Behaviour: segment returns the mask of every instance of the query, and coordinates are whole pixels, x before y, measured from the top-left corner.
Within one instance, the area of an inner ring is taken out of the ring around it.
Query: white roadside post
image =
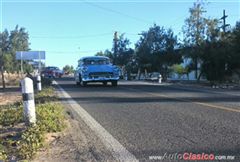
[[[159,78],[159,83],[162,83],[162,77],[160,73]]]
[[[36,123],[35,105],[34,98],[33,82],[30,78],[26,77],[21,81],[22,91],[23,102],[24,110],[24,117],[27,125],[34,124]]]
[[[39,50],[38,52],[38,58],[39,60],[38,65],[38,69],[37,82],[37,88],[38,92],[42,90],[41,83],[41,55]]]
[[[41,81],[41,76],[39,74],[37,77],[37,88],[38,92],[42,90]]]

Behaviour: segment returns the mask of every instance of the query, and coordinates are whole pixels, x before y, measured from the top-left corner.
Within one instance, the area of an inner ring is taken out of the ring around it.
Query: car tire
[[[113,81],[111,82],[112,86],[117,86],[118,84],[118,82],[117,81]]]
[[[81,76],[79,74],[79,79],[80,80],[76,81],[76,85],[81,85],[81,80],[82,82]]]
[[[87,86],[87,82],[86,81],[82,81],[82,86],[85,86],[83,87]]]
[[[107,82],[104,81],[103,84],[105,86],[107,86]]]

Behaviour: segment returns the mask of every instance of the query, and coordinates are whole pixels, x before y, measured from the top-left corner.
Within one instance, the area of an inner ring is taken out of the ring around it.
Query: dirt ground
[[[6,105],[10,103],[15,103],[13,102],[21,101],[22,98],[20,88],[18,87],[7,87],[4,92],[2,91],[4,90],[0,89],[0,105]]]
[[[80,162],[78,161],[85,162],[95,162],[102,161],[106,162],[106,161],[110,162],[115,161],[110,152],[106,150],[104,146],[98,138],[89,128],[79,117],[75,116],[71,109],[66,106],[67,118],[67,127],[65,131],[61,133],[53,134],[49,134],[48,139],[49,143],[47,147],[39,152],[37,156],[32,162]]]
[[[5,90],[3,92],[2,85],[2,79],[0,75],[0,105],[5,105],[9,103],[13,103],[21,100],[21,90],[19,86],[19,84],[21,76],[22,75],[18,74],[4,73],[6,86]],[[1,76],[1,72],[0,74]]]

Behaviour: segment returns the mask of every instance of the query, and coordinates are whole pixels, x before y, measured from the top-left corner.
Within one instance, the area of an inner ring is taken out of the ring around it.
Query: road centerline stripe
[[[236,109],[223,106],[215,105],[201,102],[197,102],[185,99],[177,98],[178,97],[173,97],[161,94],[157,94],[149,92],[142,90],[140,90],[132,88],[125,88],[121,87],[121,88],[135,91],[139,92],[142,91],[146,92],[148,94],[155,96],[167,98],[176,100],[188,102],[203,106],[217,109],[225,110],[227,111],[236,112],[240,113],[240,110]]]
[[[95,132],[95,133],[100,139],[106,148],[110,151],[112,155],[116,160],[118,162],[138,162],[138,161],[134,155],[132,154],[118,141],[99,123],[85,110],[62,88],[61,87],[56,81],[53,81],[53,85],[54,83],[58,88],[60,92],[60,97],[63,97],[69,99],[66,101],[73,109],[89,127],[89,128]]]

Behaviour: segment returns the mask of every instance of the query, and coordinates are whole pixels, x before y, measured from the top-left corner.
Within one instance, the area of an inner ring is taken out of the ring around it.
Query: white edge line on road
[[[61,93],[60,96],[66,98],[67,98],[67,102],[81,118],[90,128],[90,129],[94,131],[97,136],[98,136],[105,146],[112,154],[112,155],[116,160],[118,162],[138,162],[138,161],[135,156],[128,151],[125,147],[121,145],[119,141],[118,141],[102,126],[86,111],[74,100],[71,97],[64,89],[60,87],[56,81],[53,81],[53,84],[57,85]]]

